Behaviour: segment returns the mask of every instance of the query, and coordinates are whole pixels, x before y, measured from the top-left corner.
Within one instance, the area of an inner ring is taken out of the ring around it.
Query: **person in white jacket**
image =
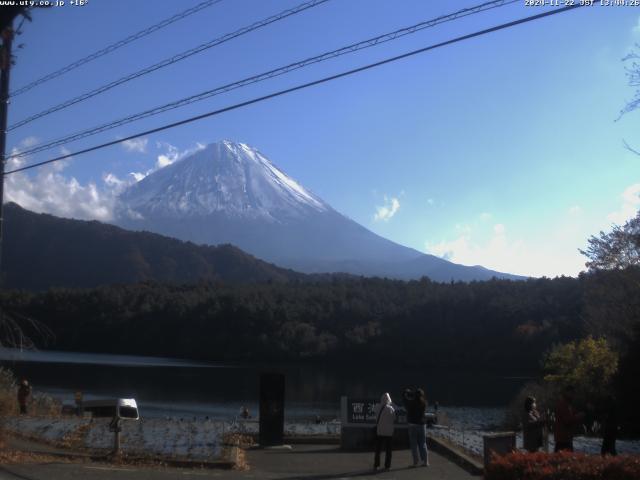
[[[395,410],[392,405],[392,401],[389,393],[383,393],[377,413],[376,434],[376,439],[374,465],[374,471],[380,467],[380,455],[383,444],[385,448],[385,470],[389,470],[391,465],[392,453],[392,439],[394,430],[395,414]]]

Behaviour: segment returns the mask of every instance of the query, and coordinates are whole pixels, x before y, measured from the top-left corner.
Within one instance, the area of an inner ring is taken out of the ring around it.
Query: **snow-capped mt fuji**
[[[223,141],[205,147],[186,160],[177,162],[158,171],[127,190],[120,198],[122,204],[126,204],[131,216],[145,218],[158,216],[180,218],[222,214],[230,218],[272,221],[284,221],[310,214],[329,211],[330,207],[275,166],[257,150],[242,143]]]
[[[261,259],[304,272],[342,272],[403,278],[416,278],[427,276],[435,280],[476,280],[512,276],[476,267],[461,266],[392,242],[377,235],[339,213],[324,201],[287,175],[257,150],[243,143],[223,141],[207,146],[194,154],[153,173],[123,192],[118,199],[115,224],[133,230],[145,230],[201,244],[232,244]]]

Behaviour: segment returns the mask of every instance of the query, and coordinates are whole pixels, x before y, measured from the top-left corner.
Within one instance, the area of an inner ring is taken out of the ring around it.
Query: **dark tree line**
[[[542,354],[555,343],[565,342],[580,336],[585,327],[581,314],[583,310],[585,279],[562,278],[521,281],[496,280],[466,283],[437,283],[426,279],[408,282],[365,278],[357,279],[337,278],[330,282],[235,285],[212,283],[179,286],[151,283],[104,287],[87,290],[57,289],[39,293],[14,291],[1,293],[0,301],[3,308],[42,322],[53,332],[55,339],[47,348],[67,350],[171,356],[204,360],[341,360],[357,361],[388,360],[402,364],[511,371],[537,371]]]

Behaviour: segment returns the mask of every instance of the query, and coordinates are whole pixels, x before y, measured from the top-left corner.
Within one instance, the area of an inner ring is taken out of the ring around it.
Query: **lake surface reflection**
[[[430,404],[437,400],[442,407],[479,407],[494,411],[507,405],[527,379],[523,377],[507,377],[441,370],[410,370],[387,363],[366,365],[304,364],[258,364],[202,363],[163,358],[47,351],[25,352],[0,348],[0,364],[13,370],[17,377],[27,377],[36,391],[46,392],[68,403],[73,403],[73,393],[77,390],[84,392],[85,399],[112,397],[136,398],[143,416],[201,417],[230,418],[237,415],[241,406],[246,405],[254,416],[258,409],[259,377],[261,371],[279,371],[286,375],[286,415],[289,420],[311,419],[318,415],[327,420],[339,417],[339,404],[341,395],[362,398],[377,398],[386,390],[398,402],[403,388],[411,384],[424,387]]]

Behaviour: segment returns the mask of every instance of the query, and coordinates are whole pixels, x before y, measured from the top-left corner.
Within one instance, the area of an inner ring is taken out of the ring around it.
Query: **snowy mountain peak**
[[[311,212],[322,212],[332,210],[327,204],[282,171],[256,149],[246,144],[224,140],[208,146],[192,155],[151,174],[125,191],[119,198],[119,213],[132,218],[140,218],[161,216],[166,218],[201,216],[217,213],[232,218],[259,218],[280,222],[299,217]]]
[[[256,149],[246,144],[224,140],[204,147],[192,155],[154,172],[128,189],[118,198],[116,224],[128,229],[148,231],[200,244],[214,245],[230,243],[259,258],[290,268],[307,272],[346,272],[358,275],[373,275],[397,278],[419,278],[425,275],[437,281],[484,279],[505,275],[480,268],[457,265],[398,244],[377,235],[342,215],[282,171]]]

